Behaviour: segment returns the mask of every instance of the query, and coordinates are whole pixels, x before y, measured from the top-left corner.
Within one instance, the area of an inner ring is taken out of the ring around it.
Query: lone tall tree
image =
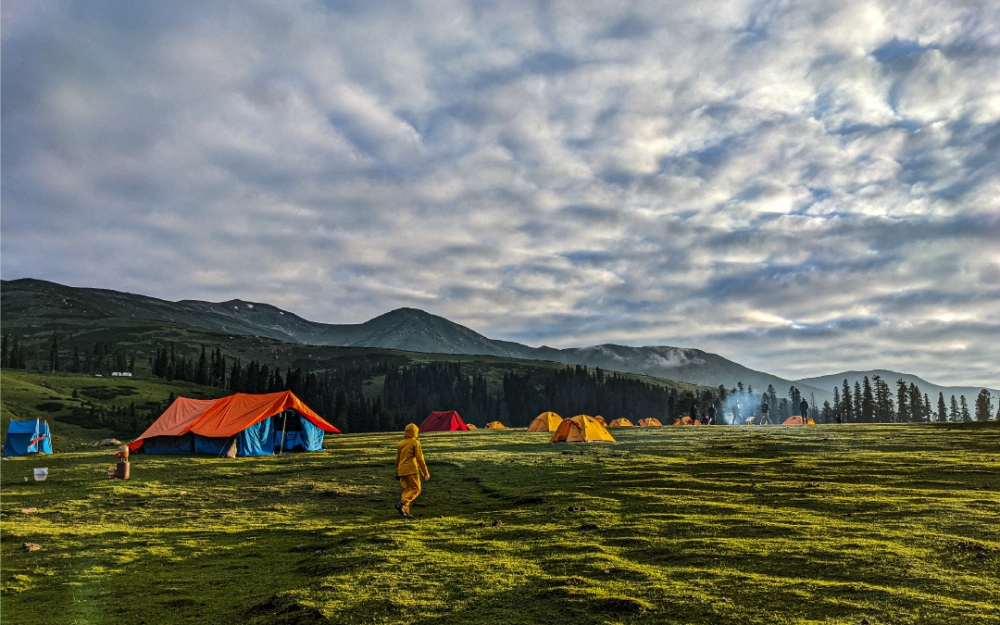
[[[947,408],[943,394],[943,392],[939,392],[939,397],[937,407],[937,421],[942,422],[946,422],[948,419]]]
[[[986,389],[982,389],[978,395],[975,402],[975,417],[977,421],[988,421],[992,412],[992,400],[991,393]]]

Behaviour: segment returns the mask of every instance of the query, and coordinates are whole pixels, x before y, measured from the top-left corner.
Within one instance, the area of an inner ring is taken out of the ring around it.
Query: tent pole
[[[279,455],[283,455],[283,445],[285,438],[285,434],[287,422],[287,410],[283,413],[283,424],[281,440],[279,447]]]

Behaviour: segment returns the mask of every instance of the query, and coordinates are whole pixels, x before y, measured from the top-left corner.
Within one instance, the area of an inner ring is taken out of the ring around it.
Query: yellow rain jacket
[[[396,473],[397,477],[401,477],[420,473],[426,476],[429,473],[425,462],[420,443],[417,439],[419,430],[417,426],[411,423],[405,427],[405,437],[403,441],[398,444],[396,463]]]

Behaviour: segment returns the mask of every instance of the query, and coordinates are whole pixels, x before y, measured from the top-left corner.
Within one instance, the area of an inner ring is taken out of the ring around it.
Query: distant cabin
[[[130,372],[112,372],[111,375],[113,377],[132,377],[132,373]]]

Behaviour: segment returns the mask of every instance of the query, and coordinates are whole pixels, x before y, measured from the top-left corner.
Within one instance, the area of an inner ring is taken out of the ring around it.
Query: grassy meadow
[[[398,434],[328,436],[326,452],[251,459],[134,455],[131,481],[106,480],[109,452],[92,450],[2,461],[2,616],[4,622],[24,624],[142,623],[501,623],[856,624],[1000,624],[1000,431],[995,424],[950,425],[615,429],[617,444],[549,445],[547,434],[513,430],[421,435],[433,477],[414,506],[415,520],[403,522],[392,507],[400,492],[392,468]],[[50,467],[48,482],[23,481],[37,465]],[[24,542],[38,543],[42,549],[28,553]]]

